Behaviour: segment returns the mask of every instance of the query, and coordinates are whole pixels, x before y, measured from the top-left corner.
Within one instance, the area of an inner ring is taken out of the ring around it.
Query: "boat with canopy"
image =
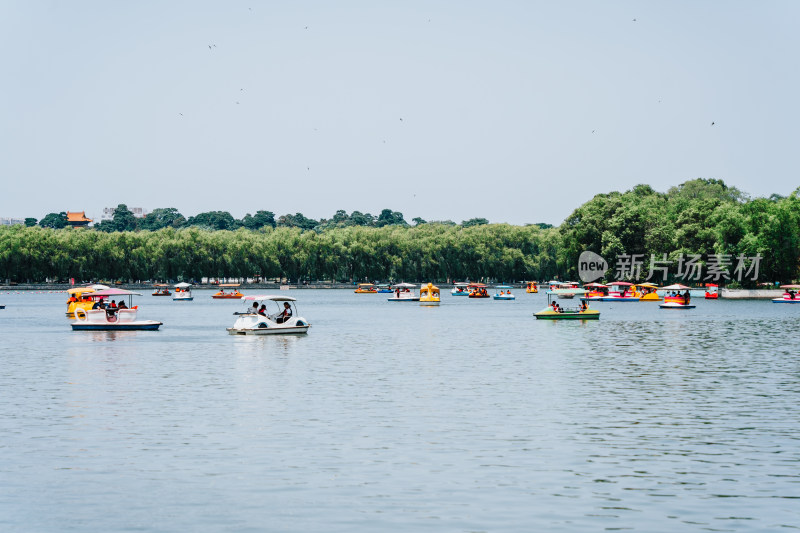
[[[779,287],[785,290],[785,292],[781,298],[772,299],[772,303],[800,303],[800,295],[798,295],[798,291],[800,291],[800,285],[782,285]]]
[[[219,284],[219,291],[212,296],[212,298],[217,299],[241,299],[244,295],[240,292],[238,288],[241,285],[237,283],[228,283],[224,284]]]
[[[511,292],[512,287],[508,285],[497,285],[495,288],[495,293],[493,296],[493,300],[515,300],[515,296]],[[498,293],[497,291],[501,291]]]
[[[680,284],[675,284],[663,287],[661,289],[671,296],[664,296],[664,303],[659,305],[660,308],[665,309],[693,309],[697,306],[691,303],[691,297],[688,291],[689,291],[690,287]],[[684,291],[684,293],[680,295],[680,291]]]
[[[173,294],[169,290],[169,284],[154,284],[154,291],[151,296],[170,296]]]
[[[489,298],[490,296],[487,291],[487,285],[480,283],[471,283],[468,287],[470,291],[468,297],[471,298]]]
[[[600,316],[600,311],[589,308],[587,301],[582,300],[580,305],[575,307],[563,308],[555,302],[557,295],[550,291],[547,292],[548,300],[548,307],[538,312],[534,313],[535,319],[554,320],[598,320]],[[577,294],[583,294],[587,291],[583,289],[575,289]]]
[[[67,301],[67,309],[66,316],[69,318],[75,318],[75,310],[79,308],[86,310],[91,310],[96,301],[91,295],[95,292],[101,290],[109,289],[108,285],[97,284],[87,286],[71,288],[67,290],[69,297]]]
[[[635,285],[635,290],[639,295],[639,301],[661,301],[662,299],[657,292],[658,288],[655,284],[649,283],[642,283]]]
[[[469,283],[465,282],[456,282],[453,287],[451,291],[451,296],[468,296],[470,291],[469,290]]]
[[[387,301],[392,302],[419,302],[420,297],[414,294],[413,289],[417,286],[409,283],[399,283],[393,285],[394,293],[392,297],[387,298]]]
[[[114,288],[95,291],[90,294],[95,301],[95,308],[87,310],[81,307],[75,309],[75,317],[76,321],[71,323],[72,330],[91,330],[116,331],[139,330],[157,330],[163,322],[151,320],[138,320],[138,306],[132,306],[132,297],[142,295],[129,290]],[[115,308],[105,304],[106,299],[112,298],[114,302],[120,296],[120,302]],[[125,297],[128,298],[129,303],[125,305]]]
[[[539,289],[538,287],[538,283],[535,281],[530,281],[526,282],[526,293],[538,293]]]
[[[237,317],[232,327],[226,329],[230,335],[265,335],[288,334],[306,334],[311,325],[305,318],[298,316],[295,298],[287,296],[273,295],[248,295],[241,298],[245,305],[245,310],[241,312],[233,312]],[[274,303],[271,315],[267,307],[268,301]]]
[[[186,282],[182,282],[174,285],[174,292],[173,301],[193,301],[192,290],[192,284]]]
[[[362,294],[365,293],[378,293],[377,289],[374,284],[370,283],[359,283],[357,287],[354,291],[354,293]]]

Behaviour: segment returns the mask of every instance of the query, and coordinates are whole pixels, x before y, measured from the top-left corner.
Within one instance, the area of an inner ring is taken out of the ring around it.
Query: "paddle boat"
[[[226,284],[219,284],[219,291],[212,296],[212,298],[217,299],[241,299],[244,295],[237,289],[241,284],[228,283]]]
[[[705,299],[715,299],[713,300],[719,299],[719,285],[711,283],[706,283],[706,290],[704,296]]]
[[[287,334],[305,334],[311,326],[305,318],[298,316],[294,297],[271,295],[248,295],[241,298],[246,306],[245,312],[234,312],[237,317],[232,327],[226,329],[230,335],[264,335]],[[268,314],[266,307],[266,302],[274,302],[277,309],[273,307],[274,313]]]
[[[640,295],[639,298],[640,301],[662,301],[661,297],[657,293],[658,288],[655,284],[649,283],[643,283],[635,285],[634,291]]]
[[[553,288],[549,291],[553,294],[562,299],[572,299],[577,294],[584,295],[586,291],[580,288],[576,282],[561,282],[553,285]]]
[[[526,282],[526,293],[538,293],[539,289],[538,287],[538,283],[534,281],[530,281]]]
[[[470,292],[469,287],[470,284],[465,282],[456,282],[453,287],[451,291],[451,296],[468,296]]]
[[[487,285],[480,283],[471,283],[468,287],[470,291],[468,297],[471,298],[489,298],[490,296],[487,291]]]
[[[361,294],[366,293],[378,293],[377,289],[374,284],[370,283],[359,283],[357,287],[353,292]]]
[[[173,301],[193,301],[193,298],[191,290],[192,284],[186,282],[182,282],[175,285],[174,290],[174,294]]]
[[[376,286],[376,292],[379,293],[392,293],[393,291],[390,284],[379,284],[377,285]]]
[[[607,297],[609,293],[608,286],[603,284],[597,283],[587,283],[583,288],[587,291],[581,298],[581,300],[600,300],[605,297]]]
[[[600,298],[596,298],[596,300],[605,302],[609,301],[616,302],[638,302],[640,297],[639,293],[635,289],[635,285],[628,282],[617,281],[608,284],[608,295]]]
[[[386,300],[390,302],[418,302],[421,298],[415,295],[412,289],[416,287],[415,285],[407,283],[399,283],[392,286],[394,290],[394,295]]]
[[[419,302],[421,306],[440,306],[440,289],[431,283],[427,283],[427,285],[423,285],[420,290]]]
[[[109,289],[108,285],[97,284],[88,286],[71,288],[66,291],[70,295],[67,301],[67,309],[66,316],[69,318],[75,318],[75,310],[79,308],[86,310],[91,310],[96,301],[91,296],[95,291]]]
[[[495,288],[495,293],[493,296],[493,300],[515,300],[515,296],[511,292],[511,286],[505,285],[497,285]],[[497,292],[498,288],[500,291],[499,293]]]
[[[663,287],[660,290],[668,291],[664,298],[664,303],[659,305],[660,308],[665,309],[693,309],[697,306],[691,303],[691,297],[689,293],[689,287],[681,284],[675,284]],[[684,293],[680,295],[680,291],[684,291]]]
[[[664,302],[669,303],[688,304],[691,300],[691,296],[689,292],[690,287],[680,284],[674,284],[660,288],[661,291],[666,291],[664,295]]]
[[[600,311],[589,309],[587,301],[582,300],[580,306],[567,308],[561,308],[555,301],[556,295],[552,291],[548,291],[548,306],[544,309],[533,314],[537,319],[554,320],[598,320],[600,316]],[[585,294],[585,289],[575,289],[577,294]]]
[[[157,330],[163,323],[152,320],[137,320],[138,306],[132,306],[132,297],[141,295],[128,290],[113,288],[94,291],[91,296],[96,300],[97,308],[87,310],[81,307],[77,307],[74,312],[76,321],[71,323],[73,331],[82,330],[122,331],[133,330]],[[120,297],[120,303],[118,307],[109,307],[104,304],[105,299]],[[128,306],[123,302],[126,295],[129,301]]]
[[[173,294],[169,290],[169,285],[165,284],[154,284],[155,289],[151,296],[170,296]]]
[[[547,282],[548,286],[548,290],[552,291],[553,290],[557,289],[561,283],[560,281],[556,280],[551,280]]]
[[[785,290],[785,292],[781,298],[772,299],[772,303],[800,303],[800,296],[797,291],[800,291],[800,285],[782,285],[779,287]]]

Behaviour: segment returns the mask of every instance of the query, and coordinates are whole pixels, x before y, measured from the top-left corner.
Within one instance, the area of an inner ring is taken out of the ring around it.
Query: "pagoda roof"
[[[66,212],[67,220],[68,223],[85,222],[92,222],[92,219],[87,218],[85,215],[85,210],[80,212]]]

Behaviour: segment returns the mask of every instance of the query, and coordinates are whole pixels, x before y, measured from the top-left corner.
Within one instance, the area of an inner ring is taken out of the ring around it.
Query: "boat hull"
[[[637,297],[603,297],[599,298],[590,298],[595,301],[612,302],[637,302],[641,300]]]
[[[235,299],[239,300],[241,299],[243,295],[241,294],[236,294],[234,295],[212,295],[211,297],[214,299]]]
[[[590,309],[583,311],[570,311],[558,312],[554,311],[550,308],[549,308],[533,314],[537,319],[548,320],[598,320],[600,316],[600,311]]]
[[[193,301],[194,298],[192,297],[175,297],[174,296],[173,301]]]
[[[420,301],[419,297],[412,297],[410,298],[387,298],[387,301],[392,302],[418,302]]]
[[[438,300],[419,300],[420,306],[438,306],[440,305],[440,301]]]
[[[662,298],[660,297],[655,293],[651,293],[643,296],[638,299],[641,301],[662,301]]]
[[[84,321],[71,324],[73,331],[120,331],[143,330],[158,330],[162,323],[155,321],[142,321],[126,323],[109,323],[107,324]]]
[[[493,298],[495,300],[515,300],[515,296],[506,296],[494,295]]]
[[[774,303],[784,303],[793,304],[800,303],[800,298],[798,298],[793,300],[789,299],[778,298],[776,299],[772,299],[773,304]]]
[[[667,302],[658,306],[662,309],[680,309],[678,310],[687,309],[694,309],[696,306],[692,304],[685,304],[674,302]]]
[[[244,328],[240,329],[234,328],[227,328],[229,335],[256,335],[260,336],[269,335],[275,335],[306,334],[311,325],[306,325],[304,326],[276,327],[262,328]]]

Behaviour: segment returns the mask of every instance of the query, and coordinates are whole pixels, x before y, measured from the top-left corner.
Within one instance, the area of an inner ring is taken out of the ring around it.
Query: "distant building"
[[[113,216],[116,209],[116,207],[105,207],[101,215],[101,222],[106,220],[110,221],[113,220]],[[147,215],[147,211],[143,208],[139,207],[129,207],[128,209],[132,212],[135,218],[143,218]]]
[[[24,219],[8,218],[0,218],[0,225],[7,226],[24,224]]]
[[[85,211],[80,212],[66,212],[67,218],[67,225],[74,227],[86,227],[93,221],[85,216]]]

